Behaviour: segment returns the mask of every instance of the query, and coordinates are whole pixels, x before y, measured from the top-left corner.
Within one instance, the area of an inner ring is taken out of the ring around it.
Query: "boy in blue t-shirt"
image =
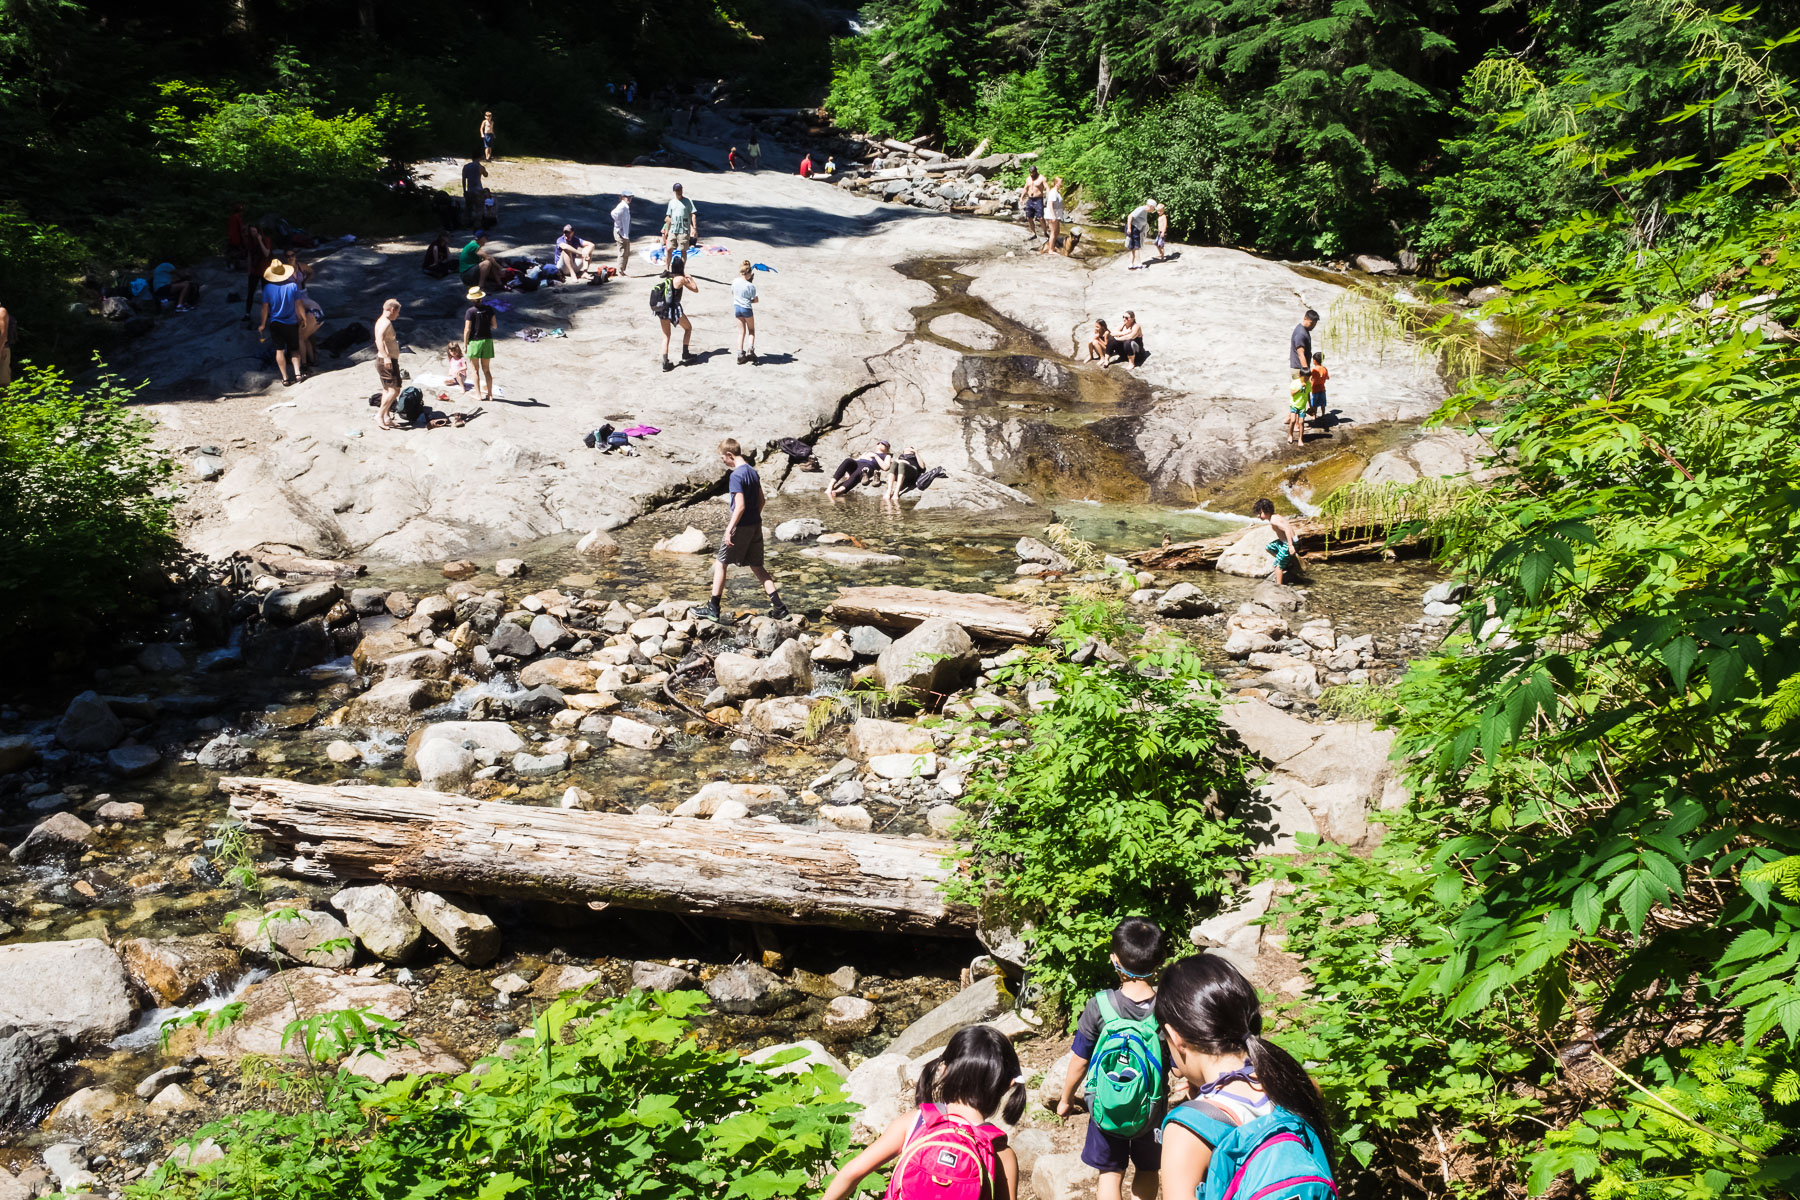
[[[771,603],[771,614],[779,620],[791,615],[780,596],[779,585],[765,568],[762,518],[764,495],[759,475],[744,456],[736,439],[724,439],[719,446],[721,457],[730,471],[728,486],[729,517],[715,561],[709,605],[695,610],[694,616],[725,624],[732,623],[723,615],[721,606],[728,565],[744,565],[762,583]]]
[[[1122,920],[1113,933],[1111,961],[1120,978],[1120,987],[1096,994],[1085,1007],[1077,1024],[1070,1063],[1056,1110],[1059,1119],[1072,1113],[1076,1094],[1090,1073],[1090,1062],[1110,1023],[1145,1021],[1154,1026],[1155,987],[1148,980],[1160,969],[1166,953],[1165,931],[1147,919],[1133,917]],[[1135,1167],[1131,1190],[1135,1200],[1154,1200],[1158,1192],[1161,1163],[1161,1117],[1166,1106],[1167,1054],[1154,1034],[1159,1077],[1151,1081],[1154,1104],[1142,1129],[1132,1134],[1115,1134],[1101,1128],[1099,1114],[1091,1112],[1081,1162],[1099,1171],[1098,1200],[1121,1200],[1126,1165]]]

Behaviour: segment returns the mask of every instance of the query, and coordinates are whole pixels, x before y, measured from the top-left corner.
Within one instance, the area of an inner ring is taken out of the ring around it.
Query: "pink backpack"
[[[996,1200],[999,1169],[996,1144],[1004,1142],[1005,1132],[994,1125],[973,1126],[931,1104],[924,1104],[891,1172],[886,1200]]]

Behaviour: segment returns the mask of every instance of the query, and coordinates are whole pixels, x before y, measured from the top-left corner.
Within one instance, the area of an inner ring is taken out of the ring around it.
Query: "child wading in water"
[[[1308,372],[1299,372],[1293,378],[1288,411],[1284,424],[1289,444],[1304,445],[1305,417],[1310,400],[1310,376]]]
[[[1310,394],[1307,415],[1308,420],[1316,420],[1324,416],[1327,405],[1327,394],[1326,383],[1329,377],[1322,353],[1313,353],[1313,365],[1310,372]]]
[[[1262,1020],[1255,990],[1234,967],[1215,955],[1203,954],[1176,963],[1165,972],[1154,1005],[1155,1019],[1161,1023],[1175,1070],[1187,1083],[1194,1097],[1171,1110],[1163,1125],[1162,1183],[1170,1197],[1216,1200],[1226,1195],[1334,1200],[1331,1160],[1333,1140],[1319,1091],[1298,1061],[1262,1036]]]
[[[864,1178],[884,1164],[897,1158],[886,1193],[887,1200],[1010,1200],[1017,1195],[1018,1163],[1002,1129],[987,1122],[997,1114],[1008,1124],[1015,1124],[1025,1111],[1026,1095],[1017,1055],[1008,1037],[988,1026],[970,1026],[955,1034],[941,1057],[926,1067],[916,1089],[917,1112],[902,1115],[833,1178],[822,1200],[846,1200]]]
[[[1135,1166],[1131,1190],[1135,1200],[1156,1200],[1162,1157],[1160,1125],[1166,1100],[1166,1052],[1160,1041],[1152,1008],[1157,993],[1149,978],[1162,966],[1167,940],[1161,927],[1143,918],[1127,918],[1113,932],[1111,960],[1121,986],[1095,994],[1082,1012],[1075,1032],[1073,1053],[1056,1110],[1059,1119],[1071,1113],[1077,1091],[1086,1080],[1090,1103],[1089,1125],[1080,1161],[1099,1171],[1098,1200],[1121,1200],[1125,1167]]]
[[[1301,555],[1297,546],[1294,529],[1286,518],[1276,515],[1273,503],[1265,497],[1254,502],[1252,513],[1256,518],[1268,522],[1275,537],[1264,549],[1274,558],[1274,583],[1281,584],[1287,583],[1287,576],[1299,576]]]

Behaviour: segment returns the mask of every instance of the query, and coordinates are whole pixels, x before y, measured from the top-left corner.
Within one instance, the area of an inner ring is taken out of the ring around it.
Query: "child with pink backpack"
[[[989,1026],[970,1026],[955,1034],[941,1057],[926,1066],[916,1090],[917,1111],[903,1115],[833,1178],[822,1200],[845,1200],[864,1178],[890,1160],[895,1160],[885,1200],[1011,1200],[1017,1193],[1018,1163],[1002,1129],[988,1122],[996,1114],[1011,1125],[1025,1112],[1026,1092],[1016,1052],[1006,1036]]]

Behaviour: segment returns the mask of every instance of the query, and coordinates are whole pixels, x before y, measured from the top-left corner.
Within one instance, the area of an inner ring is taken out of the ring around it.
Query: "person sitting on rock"
[[[857,486],[867,477],[883,475],[891,458],[891,444],[884,440],[878,440],[873,451],[869,455],[844,459],[840,464],[828,489],[828,496],[834,499],[839,498]]]
[[[434,278],[444,278],[455,266],[455,259],[449,244],[447,233],[440,232],[436,239],[429,245],[425,253],[422,266],[423,271]]]
[[[1110,365],[1111,359],[1117,355],[1117,342],[1104,319],[1094,319],[1092,335],[1086,345],[1087,351],[1087,361],[1100,361],[1104,367]]]
[[[590,268],[590,260],[595,244],[580,238],[576,233],[572,224],[565,224],[556,245],[559,269],[564,279],[571,282],[587,273]]]
[[[1144,331],[1136,319],[1134,312],[1128,310],[1123,315],[1114,336],[1115,351],[1128,366],[1140,365],[1145,354]]]
[[[886,481],[884,500],[897,502],[902,493],[913,488],[925,467],[915,448],[909,445],[899,454],[890,456],[883,473]]]

